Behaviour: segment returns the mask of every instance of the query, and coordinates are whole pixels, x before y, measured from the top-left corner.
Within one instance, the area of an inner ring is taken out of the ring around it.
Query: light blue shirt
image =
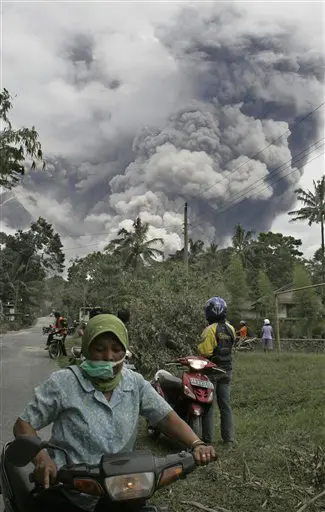
[[[52,373],[45,382],[35,389],[34,397],[19,417],[29,423],[35,430],[39,430],[52,423],[52,432],[50,442],[64,448],[69,454],[74,464],[83,463],[94,465],[99,463],[102,455],[118,453],[124,451],[132,451],[136,439],[139,415],[145,416],[154,426],[168,415],[173,410],[167,403],[139,373],[123,368],[121,381],[118,386],[113,392],[109,402],[105,397],[103,393],[95,389],[89,380],[85,379],[77,366]],[[62,452],[55,450],[51,454],[59,468],[66,464],[65,456]],[[96,503],[85,499],[83,503],[86,510],[92,510]],[[75,495],[74,502],[81,506],[80,497]],[[86,506],[87,501],[92,502],[93,506]]]
[[[262,338],[266,340],[272,340],[273,332],[271,325],[264,325],[262,329]]]

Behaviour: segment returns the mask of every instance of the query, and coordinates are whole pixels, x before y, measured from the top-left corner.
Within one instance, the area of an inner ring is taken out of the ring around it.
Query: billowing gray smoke
[[[182,206],[185,199],[189,202],[192,226],[192,236],[220,242],[232,232],[234,224],[240,221],[245,227],[260,230],[268,229],[276,215],[289,209],[307,157],[301,152],[322,136],[320,132],[320,110],[300,121],[305,116],[322,102],[324,79],[324,56],[308,47],[297,26],[264,21],[265,17],[250,19],[249,11],[212,4],[181,8],[171,21],[155,27],[156,42],[167,52],[175,69],[168,71],[167,90],[173,83],[169,76],[175,75],[175,91],[169,91],[170,99],[164,98],[164,83],[157,92],[157,114],[148,117],[147,125],[142,128],[133,123],[122,125],[108,144],[96,135],[97,144],[89,147],[88,162],[76,158],[66,161],[52,156],[49,176],[31,176],[24,186],[39,193],[38,204],[44,189],[51,190],[50,203],[42,202],[49,220],[55,222],[65,237],[82,234],[86,230],[90,234],[68,245],[90,245],[114,235],[120,226],[128,227],[138,214],[152,225],[151,235],[165,237],[166,252],[181,248]],[[118,90],[125,82],[96,57],[96,38],[79,33],[67,46],[66,55],[70,61],[69,84],[78,89],[95,80],[107,89]],[[116,122],[116,113],[95,108],[93,112],[95,121]],[[54,197],[64,215],[56,217]],[[74,221],[64,223],[62,217]]]

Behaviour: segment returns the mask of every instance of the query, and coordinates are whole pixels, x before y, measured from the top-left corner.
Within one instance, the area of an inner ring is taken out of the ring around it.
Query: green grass
[[[241,354],[235,356],[232,393],[232,401],[236,430],[237,445],[232,451],[226,450],[216,442],[219,460],[205,468],[199,468],[187,478],[156,494],[153,500],[157,503],[168,503],[173,511],[197,510],[191,506],[181,504],[182,500],[195,501],[218,511],[218,506],[233,512],[253,512],[257,511],[280,512],[294,512],[304,503],[321,492],[325,486],[325,460],[323,451],[325,443],[325,355],[316,354],[283,354],[278,361],[275,354]],[[156,453],[175,452],[175,447],[168,440],[148,441],[143,423],[138,439],[138,448],[150,448]],[[323,497],[307,508],[306,512],[325,511],[325,501]]]

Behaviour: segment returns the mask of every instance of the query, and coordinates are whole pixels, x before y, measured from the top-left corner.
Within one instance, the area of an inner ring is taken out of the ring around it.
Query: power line
[[[292,165],[294,166],[298,163],[306,158],[310,154],[324,146],[324,143],[313,149],[310,153],[302,154],[298,159],[293,162],[291,158],[285,165],[284,163],[281,167],[284,171],[289,164],[291,171],[284,176],[280,176],[279,180],[272,179],[269,183],[266,183],[262,190],[257,190],[260,192],[273,185],[282,179],[296,172],[296,168],[291,169]],[[228,204],[224,205],[220,211],[227,210],[229,206],[234,206],[238,204],[238,199],[241,199],[241,203],[246,197],[246,192],[244,192],[238,197],[237,197]],[[254,187],[254,193],[257,191]],[[264,183],[260,183],[260,185],[264,185]],[[277,176],[273,176],[274,179]],[[255,181],[254,183],[251,185],[255,185]],[[252,197],[251,195],[247,198]],[[301,154],[299,153],[297,156]]]
[[[66,249],[64,249],[64,252],[73,251],[71,250],[86,248],[86,247],[97,246],[103,243],[103,240],[89,244],[84,245],[76,246]],[[180,237],[181,235],[179,232],[180,227],[179,229],[175,231]],[[111,232],[111,231],[109,232],[105,232],[102,234],[110,234]],[[90,235],[92,235],[92,233],[87,234]],[[98,232],[97,234],[99,234]]]
[[[312,147],[312,153],[313,152],[321,148],[324,144],[320,144],[325,138],[325,136],[314,143],[298,153],[292,157],[286,162],[271,171],[273,173],[275,173],[281,169],[284,170],[290,163],[290,170],[292,165],[294,165],[302,160],[308,156],[308,152]],[[248,199],[252,196],[246,196],[246,190],[247,190],[261,181],[260,185],[264,185],[263,181],[265,177],[262,178],[257,180],[244,189],[231,198],[230,197],[230,202],[227,203],[220,208],[222,209],[216,210],[216,213],[223,213],[232,207],[236,205],[241,203],[244,199]],[[76,246],[71,248],[65,249],[65,253],[73,250],[80,249],[102,245],[103,241],[99,241],[99,242],[83,245]],[[291,171],[283,176],[278,180],[273,180],[268,183],[264,188],[257,191],[261,192],[271,186],[280,181],[294,172],[296,172],[296,169],[292,169]],[[200,223],[190,227],[194,229],[204,224]],[[110,232],[104,232],[100,233],[97,233],[97,235],[102,234],[110,234]],[[88,233],[84,235],[92,235],[92,233]],[[256,188],[254,188],[254,193],[256,193]],[[315,147],[318,143],[319,147]]]
[[[85,248],[93,246],[97,246],[103,243],[103,239],[102,241],[90,244],[83,245],[72,247],[73,248],[64,249],[64,252],[72,251],[72,250]]]
[[[319,148],[313,147],[315,146],[321,142],[325,140],[325,137],[323,137],[311,145],[306,147],[305,149],[295,154],[295,155],[291,156],[290,160],[271,170],[270,171],[267,177],[264,176],[259,179],[255,181],[243,190],[247,190],[252,186],[255,185],[260,182],[264,182],[265,178],[269,178],[274,173],[276,173],[282,169],[282,167],[286,167],[289,163],[291,164],[294,159],[300,155],[303,155],[301,159],[295,161],[294,164],[298,162],[307,156],[307,152],[312,148],[312,152],[313,151]],[[243,192],[244,191],[242,190],[238,192],[230,199],[236,199],[236,196],[242,196]]]
[[[246,196],[246,192],[259,183],[264,185],[264,180],[275,174],[282,169],[283,171],[290,163],[290,166],[293,166],[308,156],[309,153],[315,151],[324,145],[319,143],[325,140],[325,137],[323,137],[311,145],[306,147],[306,148],[290,158],[288,161],[273,169],[272,169],[267,177],[263,176],[263,177],[256,180],[243,189],[239,191],[229,198],[228,203],[224,204],[220,209],[227,207],[227,204],[235,204],[237,200],[238,200]],[[314,147],[318,144],[320,144],[318,147]],[[218,208],[217,212],[221,212]],[[301,158],[297,159],[298,158],[301,154]],[[256,192],[255,188],[253,192]]]
[[[279,136],[275,138],[267,145],[251,156],[244,162],[243,162],[238,166],[228,172],[228,176],[232,174],[242,167],[248,163],[253,159],[255,159],[279,140],[287,134],[291,134],[293,129],[299,125],[310,117],[323,106],[325,105],[325,101],[324,101],[307,114],[296,121],[289,128]],[[220,179],[214,183],[214,185],[207,187],[194,196],[191,197],[191,199],[200,198],[200,195],[205,193],[205,192],[209,191],[219,184],[222,180]],[[182,204],[175,212],[175,214],[179,213],[183,207]]]
[[[248,199],[252,196],[246,196],[246,193],[244,197],[239,201],[236,201],[232,203],[230,203],[221,209],[215,212],[219,214],[224,213],[233,207],[236,206],[242,202],[246,199]],[[297,170],[295,169],[291,169],[290,172],[280,177],[279,179],[267,184],[266,185],[263,189],[259,190],[259,192],[261,192],[266,189],[279,182],[295,172]],[[311,159],[310,159],[306,165],[307,166],[314,160],[320,157],[325,154],[324,150],[323,152]],[[191,225],[192,229],[195,228],[199,227],[203,225],[203,223],[198,223],[200,224]],[[322,146],[318,146],[320,147],[316,149],[318,149]],[[301,159],[304,158],[303,156]]]
[[[325,101],[324,101],[307,114],[300,119],[294,122],[291,127],[284,132],[279,136],[273,139],[268,145],[261,149],[256,153],[249,157],[246,161],[241,163],[241,164],[230,171],[229,170],[229,174],[232,174],[245,165],[257,157],[270,147],[276,142],[286,135],[291,133],[293,128],[294,128],[306,120],[313,114],[323,106],[325,105]],[[209,191],[221,182],[219,179],[214,185],[210,186],[203,190],[203,193]],[[173,213],[178,214],[183,208],[183,204]],[[200,194],[191,197],[191,199],[199,198],[202,191],[201,189]]]
[[[244,162],[227,173],[229,176],[245,165],[260,155],[275,143],[287,134],[290,134],[294,128],[309,118],[325,104],[325,101],[324,101],[307,114],[299,119],[293,123],[291,127],[279,136],[275,138],[266,146],[250,157]],[[67,236],[71,238],[85,236],[96,236],[110,234],[110,232],[105,232],[91,233],[91,232],[79,234],[77,233],[72,233],[61,227],[61,231]],[[99,243],[80,246],[73,248],[65,250],[68,251],[79,248],[88,247],[96,245],[101,245],[99,244],[103,242],[97,242]],[[201,192],[210,191],[222,181],[218,180],[214,185],[208,187]],[[178,214],[183,207],[183,203],[174,213],[174,215]],[[198,193],[196,196],[192,196],[192,199],[199,198],[200,196]],[[253,185],[258,182],[264,180],[264,177],[253,183]],[[92,173],[87,175],[84,179],[91,175],[95,175],[98,173]],[[282,164],[280,167],[270,172],[276,171],[281,167],[286,164]],[[25,207],[19,203],[17,206]],[[316,144],[320,141],[318,141],[313,144]],[[296,156],[300,155],[298,153]],[[60,233],[58,229],[56,230]],[[54,226],[56,225],[52,223]]]
[[[246,199],[250,199],[253,195],[253,194],[247,195],[245,191],[243,194],[242,194],[233,201],[231,201],[222,206],[220,209],[216,210],[216,213],[221,214],[244,201]],[[290,172],[280,177],[279,179],[275,180],[274,179],[265,185],[262,189],[258,190],[260,193],[270,187],[274,185],[283,179],[287,177],[296,172],[296,169],[291,169],[291,160],[290,163]],[[322,153],[311,159],[307,164],[307,165],[316,158],[320,157],[324,153]],[[294,164],[304,159],[307,155],[303,155],[301,158],[294,162]],[[314,151],[320,149],[325,144],[323,144],[313,150]],[[192,226],[192,228],[200,227],[201,223]],[[254,187],[254,195],[256,193],[256,189]],[[252,186],[255,184],[253,182]]]
[[[228,175],[232,174],[242,167],[248,163],[253,159],[255,159],[266,150],[272,146],[276,142],[287,134],[291,134],[293,129],[313,115],[317,111],[323,106],[325,105],[325,100],[310,112],[297,121],[293,123],[291,127],[282,134],[274,139],[266,146],[251,156],[244,162],[230,171]],[[214,185],[210,186],[203,190],[203,193],[209,191],[219,184],[223,180],[218,180]],[[198,198],[201,196],[197,195],[192,197],[192,199]]]

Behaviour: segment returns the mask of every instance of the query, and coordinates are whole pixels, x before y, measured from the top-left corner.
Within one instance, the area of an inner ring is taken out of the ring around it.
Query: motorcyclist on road
[[[53,338],[55,331],[58,331],[63,337],[62,343],[63,353],[66,357],[65,341],[67,334],[67,322],[64,316],[62,315],[57,311],[54,314],[56,320],[55,321],[54,328],[50,333],[47,339],[45,350],[48,350],[49,346],[50,343]]]
[[[232,374],[232,350],[236,335],[234,327],[226,321],[227,309],[226,301],[220,297],[212,297],[207,302],[205,306],[205,315],[209,325],[204,330],[201,336],[201,342],[198,346],[199,353],[213,362],[226,371],[226,375],[219,378],[210,377],[215,386],[215,394],[220,413],[221,435],[224,443],[231,445],[234,441],[234,432],[232,411],[230,403],[230,397]],[[206,442],[212,442],[214,437],[214,406],[211,406],[204,421],[204,428],[203,437]]]
[[[113,315],[100,314],[88,321],[82,341],[82,351],[86,359],[79,367],[74,366],[52,373],[47,380],[36,389],[34,397],[16,421],[14,431],[15,437],[24,435],[37,436],[37,432],[53,422],[51,444],[64,447],[70,456],[73,464],[85,463],[93,466],[100,462],[102,455],[132,451],[136,439],[139,416],[143,416],[169,436],[191,449],[197,464],[204,465],[216,458],[214,448],[204,443],[140,374],[124,368],[124,361],[128,343],[127,331],[122,321]],[[102,499],[68,491],[63,488],[55,488],[50,492],[39,495],[35,511],[57,512],[106,511],[107,507]],[[43,449],[34,459],[36,479],[47,488],[55,481],[57,470],[67,463],[65,457],[60,451],[54,449],[49,453]]]

